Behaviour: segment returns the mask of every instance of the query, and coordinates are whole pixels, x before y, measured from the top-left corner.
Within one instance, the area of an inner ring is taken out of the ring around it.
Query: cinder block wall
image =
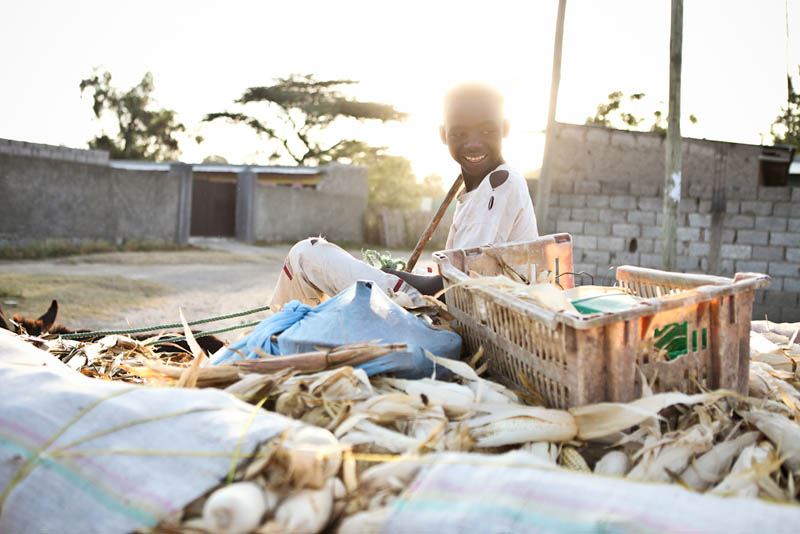
[[[677,233],[678,247],[677,269],[684,272],[696,272],[728,276],[747,271],[770,274],[772,287],[757,292],[752,317],[763,320],[765,313],[772,321],[800,321],[800,187],[758,187],[760,146],[684,138],[682,144],[682,191]],[[665,136],[656,133],[623,131],[594,126],[558,124],[553,144],[552,193],[548,222],[543,232],[563,231],[573,234],[576,268],[596,276],[596,282],[610,284],[614,279],[613,267],[626,264],[661,268],[662,204],[665,152]]]
[[[763,318],[766,313],[772,321],[800,321],[800,187],[729,187],[726,191],[723,210],[716,217],[712,213],[712,188],[704,183],[685,187],[678,220],[678,270],[730,276],[738,272],[759,272],[771,275],[772,283],[769,289],[758,292],[754,306],[754,318]],[[661,268],[662,204],[659,187],[655,185],[589,181],[559,181],[555,185],[550,208],[557,232],[568,232],[573,235],[575,268],[593,275],[598,283],[611,283],[614,278],[614,267],[625,264]],[[713,238],[714,231],[720,234],[717,244]]]

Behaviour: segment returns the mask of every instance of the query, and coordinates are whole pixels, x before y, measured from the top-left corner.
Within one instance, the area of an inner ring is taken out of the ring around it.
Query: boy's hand
[[[443,289],[443,278],[439,275],[419,275],[384,267],[380,270],[394,275],[401,279],[416,289],[421,293],[427,295],[434,295]]]

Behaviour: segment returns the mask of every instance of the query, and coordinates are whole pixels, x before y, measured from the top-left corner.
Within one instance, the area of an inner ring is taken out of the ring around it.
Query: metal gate
[[[194,173],[192,189],[191,235],[200,236],[235,236],[236,182],[236,175],[222,174],[218,176]]]

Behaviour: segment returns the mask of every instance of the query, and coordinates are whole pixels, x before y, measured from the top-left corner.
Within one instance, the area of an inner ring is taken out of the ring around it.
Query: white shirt
[[[524,177],[503,163],[483,179],[477,188],[469,192],[464,191],[458,196],[456,208],[446,245],[446,249],[459,249],[533,239],[538,238],[538,229],[531,199]]]

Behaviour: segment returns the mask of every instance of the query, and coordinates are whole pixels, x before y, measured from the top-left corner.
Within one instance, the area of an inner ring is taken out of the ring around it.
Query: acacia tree
[[[343,139],[326,146],[320,139],[320,133],[338,119],[376,120],[383,122],[405,119],[406,115],[387,104],[359,101],[345,97],[336,87],[359,83],[351,80],[318,80],[312,75],[292,74],[285,78],[277,78],[274,85],[248,88],[234,104],[241,110],[208,113],[203,120],[208,122],[223,118],[233,123],[247,125],[260,135],[278,143],[269,160],[276,160],[285,155],[290,157],[299,165],[322,164],[349,158],[364,151],[365,144],[355,139]],[[269,112],[260,118],[242,110],[251,109],[257,105]]]
[[[653,111],[652,124],[641,126],[648,120],[644,117],[638,116],[627,109],[631,103],[641,101],[646,97],[645,93],[635,93],[629,96],[626,105],[623,91],[616,91],[608,94],[608,102],[599,104],[594,117],[587,117],[585,124],[599,125],[610,128],[617,127],[624,129],[642,129],[653,132],[666,132],[666,127],[664,113],[659,109]],[[692,124],[697,123],[697,118],[690,114],[689,119]]]
[[[80,82],[81,94],[88,89],[93,92],[93,110],[96,117],[100,118],[105,113],[110,113],[116,116],[119,131],[114,138],[103,132],[89,141],[89,147],[108,151],[111,159],[157,160],[176,159],[180,153],[176,134],[185,130],[184,125],[177,121],[173,110],[154,108],[154,102],[151,97],[154,87],[152,73],[146,73],[139,84],[126,91],[111,86],[112,76],[108,71],[101,73],[96,69],[93,74]]]
[[[770,131],[776,144],[783,144],[793,146],[800,150],[800,95],[794,89],[792,82],[791,77],[787,75],[788,93],[788,99],[786,107],[781,107],[781,113],[772,125]],[[800,72],[800,65],[797,70]]]

